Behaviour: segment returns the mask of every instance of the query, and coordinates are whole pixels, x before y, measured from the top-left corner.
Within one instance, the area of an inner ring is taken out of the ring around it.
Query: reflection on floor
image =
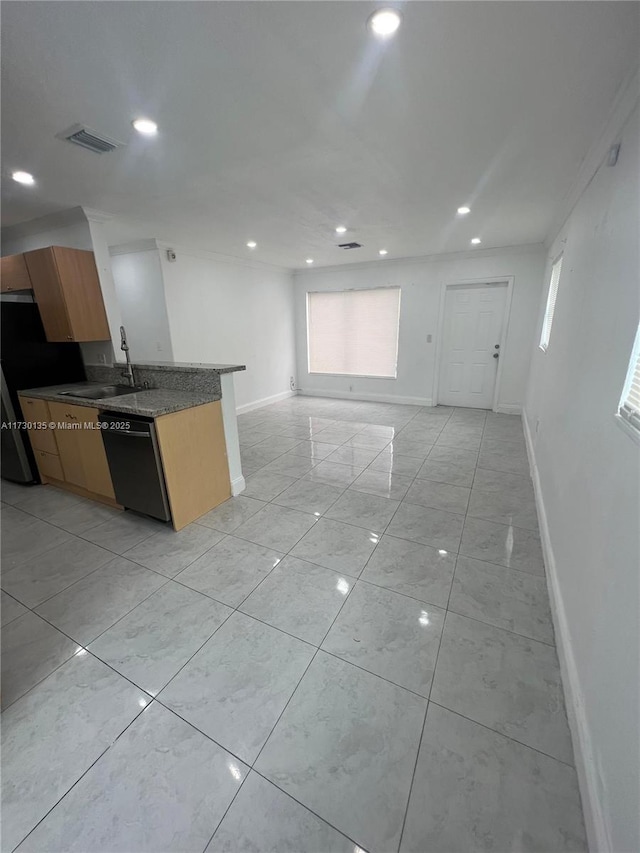
[[[270,851],[298,853],[415,851],[573,851],[587,849],[550,615],[532,490],[520,418],[490,413],[297,397],[241,416],[239,425],[247,490],[175,535],[154,521],[104,508],[48,487],[3,486],[2,664],[3,668],[3,850],[42,851]]]

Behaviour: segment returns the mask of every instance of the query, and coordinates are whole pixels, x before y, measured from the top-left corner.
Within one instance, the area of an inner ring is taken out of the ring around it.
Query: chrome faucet
[[[129,346],[127,342],[126,333],[124,326],[120,326],[121,344],[121,349],[125,354],[127,367],[126,370],[121,373],[122,377],[126,378],[131,387],[135,387],[135,379],[129,353]]]

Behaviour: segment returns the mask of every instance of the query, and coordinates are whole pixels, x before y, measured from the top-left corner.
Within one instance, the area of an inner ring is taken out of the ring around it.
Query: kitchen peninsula
[[[171,521],[177,531],[244,488],[240,459],[232,373],[246,369],[243,365],[147,362],[132,365],[136,386],[128,389],[123,382],[122,365],[86,365],[87,382],[64,384],[19,391],[25,421],[35,424],[27,429],[43,483],[47,483],[108,504],[138,510]],[[34,426],[42,423],[54,425],[44,429]],[[154,488],[159,499],[153,503]]]

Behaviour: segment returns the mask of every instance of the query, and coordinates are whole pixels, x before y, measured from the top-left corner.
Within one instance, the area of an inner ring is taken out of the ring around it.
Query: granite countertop
[[[133,363],[133,368],[152,368],[156,370],[191,372],[204,371],[213,371],[221,374],[247,370],[245,365],[221,364],[214,364],[190,362],[137,362]]]
[[[151,389],[139,391],[129,394],[99,399],[71,396],[60,393],[67,390],[81,390],[84,386],[96,387],[102,383],[68,383],[39,388],[20,390],[23,395],[55,402],[96,408],[101,411],[118,412],[152,418],[216,401],[220,399],[220,395],[209,392],[185,391],[162,389]]]

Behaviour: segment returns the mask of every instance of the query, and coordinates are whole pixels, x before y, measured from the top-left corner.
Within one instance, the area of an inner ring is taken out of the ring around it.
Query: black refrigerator
[[[0,336],[2,427],[0,431],[1,441],[0,474],[2,478],[21,483],[39,483],[38,471],[26,431],[8,426],[16,421],[22,421],[23,417],[18,397],[18,391],[37,387],[85,380],[86,376],[79,343],[53,343],[47,341],[37,305],[32,301],[10,301],[3,299],[0,303]]]

